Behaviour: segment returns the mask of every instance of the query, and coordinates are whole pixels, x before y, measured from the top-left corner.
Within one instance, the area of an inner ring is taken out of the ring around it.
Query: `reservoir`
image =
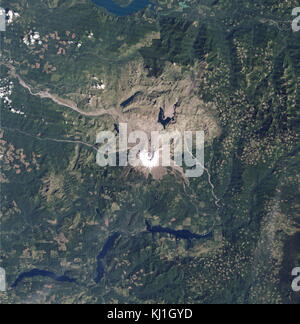
[[[103,7],[108,11],[118,16],[127,16],[135,13],[145,8],[149,5],[154,5],[148,0],[133,0],[129,5],[124,7],[119,5],[115,2],[112,0],[91,0],[93,3],[99,6]]]
[[[101,280],[103,277],[105,273],[105,266],[103,260],[106,256],[109,251],[113,246],[115,242],[118,238],[121,235],[118,233],[114,233],[108,238],[104,245],[102,250],[100,252],[97,257],[97,265],[95,282],[98,284]]]
[[[60,282],[76,283],[76,280],[72,278],[65,276],[66,275],[59,276],[52,272],[44,270],[36,269],[34,269],[27,272],[24,272],[20,274],[11,287],[14,288],[16,288],[20,282],[21,283],[24,279],[36,277],[47,277],[53,280]]]
[[[152,226],[150,222],[146,220],[146,223],[147,231],[153,233],[166,233],[176,237],[176,239],[184,239],[190,241],[193,239],[199,240],[202,239],[209,239],[213,238],[213,234],[212,232],[202,235],[193,233],[187,230],[179,230],[177,231],[169,228],[165,228],[161,226]]]

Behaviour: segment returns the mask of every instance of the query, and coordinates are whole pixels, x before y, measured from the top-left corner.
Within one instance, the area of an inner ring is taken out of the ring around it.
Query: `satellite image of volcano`
[[[43,0],[0,0],[0,268],[0,304],[300,304],[300,5],[298,0]]]

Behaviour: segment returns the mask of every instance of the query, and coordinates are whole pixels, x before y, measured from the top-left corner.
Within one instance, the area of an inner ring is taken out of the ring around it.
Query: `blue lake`
[[[113,246],[115,242],[118,238],[120,235],[119,233],[115,233],[109,237],[105,243],[102,250],[101,251],[98,255],[97,258],[97,267],[96,272],[97,274],[95,280],[96,283],[99,283],[103,277],[105,273],[105,267],[103,259],[104,259],[109,251]]]
[[[119,5],[112,0],[91,0],[93,3],[99,6],[103,7],[108,11],[118,16],[127,16],[135,13],[145,8],[149,5],[154,5],[148,0],[135,0],[125,7],[123,7]]]
[[[76,283],[76,280],[67,276],[63,275],[61,276],[57,275],[54,273],[49,271],[37,269],[32,269],[32,270],[25,272],[21,273],[15,281],[11,287],[14,288],[16,288],[20,282],[21,283],[24,279],[30,278],[37,277],[47,277],[51,279],[59,282]]]
[[[199,240],[204,239],[209,239],[213,238],[213,234],[212,232],[202,235],[193,233],[187,230],[176,230],[178,231],[169,228],[165,228],[161,226],[152,226],[150,222],[146,220],[147,231],[153,233],[166,233],[172,235],[176,237],[176,239],[184,239],[189,241],[193,239]]]

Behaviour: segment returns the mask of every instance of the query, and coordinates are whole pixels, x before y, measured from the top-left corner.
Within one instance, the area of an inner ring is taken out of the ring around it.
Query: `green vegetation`
[[[75,278],[79,284],[60,283],[38,277],[26,280],[16,288],[0,295],[0,303],[105,303],[300,303],[299,295],[291,291],[291,269],[300,265],[299,236],[300,223],[299,210],[299,122],[300,34],[291,30],[291,8],[298,6],[298,1],[250,0],[188,1],[188,7],[179,1],[159,1],[155,11],[147,10],[128,17],[116,17],[86,1],[1,0],[1,6],[13,9],[22,15],[1,36],[3,63],[11,62],[22,77],[36,92],[46,89],[64,98],[73,100],[84,110],[96,91],[92,86],[102,81],[107,87],[100,95],[105,109],[120,101],[114,94],[130,65],[141,61],[149,79],[158,80],[170,62],[181,67],[182,72],[192,70],[198,75],[194,82],[199,98],[215,107],[214,115],[222,129],[222,134],[207,146],[205,161],[215,188],[213,194],[207,171],[201,178],[191,179],[188,187],[171,175],[158,182],[150,177],[146,179],[142,174],[121,168],[100,168],[95,162],[94,144],[97,132],[103,129],[113,130],[113,120],[110,116],[87,117],[51,101],[32,95],[11,76],[7,67],[1,64],[1,87],[7,87],[13,81],[12,106],[23,111],[26,115],[14,114],[1,102],[1,152],[4,156],[1,168],[1,265],[6,269],[8,283],[12,284],[20,273],[35,268],[47,270]],[[146,231],[145,220],[150,220],[152,224],[203,234],[213,229],[214,239],[192,242],[191,247],[186,240],[178,240],[167,234],[151,234]],[[121,234],[105,258],[105,275],[99,284],[95,284],[97,257],[108,237],[116,232]],[[32,31],[39,32],[42,44],[26,45],[23,40]],[[130,78],[126,88],[131,91]],[[216,197],[220,198],[220,207],[216,203]]]

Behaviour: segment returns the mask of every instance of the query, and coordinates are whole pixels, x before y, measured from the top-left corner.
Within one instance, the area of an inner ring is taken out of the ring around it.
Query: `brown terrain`
[[[213,104],[207,104],[200,100],[197,93],[199,81],[204,67],[199,65],[194,67],[193,70],[183,72],[180,66],[171,63],[166,66],[164,73],[158,78],[147,76],[142,60],[138,60],[129,63],[124,67],[118,79],[111,82],[106,89],[91,97],[88,104],[82,107],[78,106],[75,99],[83,99],[89,95],[82,94],[74,96],[69,94],[63,98],[53,93],[48,89],[36,92],[32,88],[16,71],[16,68],[10,64],[4,64],[9,68],[11,77],[16,78],[21,86],[28,90],[33,95],[45,99],[49,99],[61,106],[69,108],[84,116],[97,117],[105,115],[112,117],[113,123],[126,123],[128,127],[128,133],[132,131],[141,130],[147,133],[150,140],[150,132],[157,131],[163,133],[168,133],[190,131],[205,131],[205,142],[208,143],[220,135],[221,130],[215,117],[215,108]],[[160,108],[164,109],[165,118],[169,117],[173,119],[168,125],[166,129],[158,122],[158,116]],[[159,179],[167,173],[165,168],[154,168],[150,171],[155,178]],[[182,169],[173,164],[172,168],[178,174],[182,174]],[[126,106],[121,104],[129,100]],[[145,170],[144,174],[149,174],[149,170]],[[115,98],[119,98],[117,105]]]

